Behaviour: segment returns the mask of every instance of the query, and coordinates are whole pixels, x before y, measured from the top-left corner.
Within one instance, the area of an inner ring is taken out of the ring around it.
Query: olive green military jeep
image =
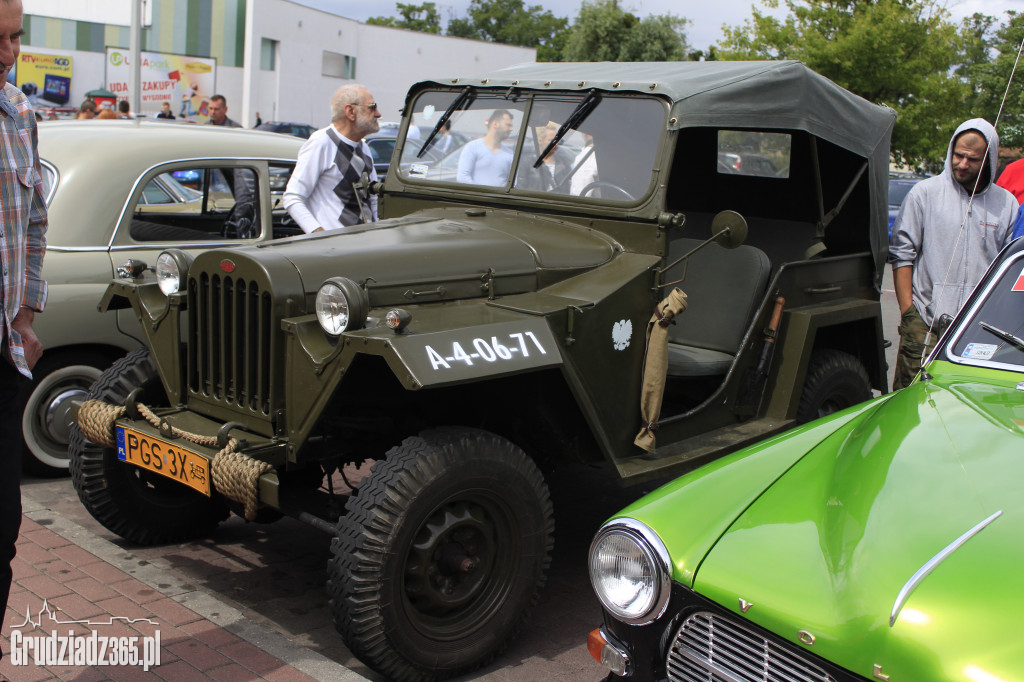
[[[100,307],[135,308],[149,347],[120,360],[93,388],[91,396],[122,408],[106,410],[87,402],[77,419],[96,446],[76,435],[70,452],[73,481],[87,509],[110,530],[138,544],[177,541],[206,532],[233,510],[253,520],[292,514],[332,534],[328,586],[333,619],[351,650],[369,665],[395,679],[438,679],[480,666],[514,636],[545,579],[553,542],[552,506],[542,472],[553,461],[605,462],[626,484],[678,474],[771,434],[887,390],[879,298],[886,247],[886,177],[893,112],[861,100],[795,62],[659,64],[535,64],[477,77],[420,82],[410,90],[390,172],[383,186],[359,182],[360,191],[379,194],[380,222],[250,247],[160,254],[154,269],[112,282]],[[372,459],[372,470],[346,495],[336,471]]]

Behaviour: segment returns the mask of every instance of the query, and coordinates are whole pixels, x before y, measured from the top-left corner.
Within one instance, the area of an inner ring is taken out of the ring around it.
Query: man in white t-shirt
[[[363,140],[365,136],[378,131],[381,114],[369,91],[363,85],[351,84],[340,87],[331,98],[331,125],[313,133],[300,149],[296,166],[288,182],[283,199],[284,206],[294,221],[307,233],[328,229],[338,229],[377,220],[377,197],[369,195],[365,188],[358,190],[352,186],[367,172],[371,181],[377,180],[369,148]]]

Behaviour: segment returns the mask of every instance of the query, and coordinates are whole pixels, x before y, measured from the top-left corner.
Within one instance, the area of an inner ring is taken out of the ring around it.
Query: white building
[[[385,120],[398,120],[408,87],[418,80],[456,75],[465,76],[535,60],[536,50],[370,25],[285,0],[144,0],[141,51],[215,60],[215,91],[227,98],[230,118],[251,127],[258,111],[263,121],[280,120],[310,123],[319,127],[329,122],[329,96],[341,85],[356,81],[367,86],[380,106]],[[108,87],[108,48],[129,49],[132,0],[23,0],[26,33],[21,52],[72,58],[69,105],[77,106],[91,89]],[[159,109],[158,102],[132,102],[134,112],[154,115]],[[392,7],[382,2],[382,15]]]

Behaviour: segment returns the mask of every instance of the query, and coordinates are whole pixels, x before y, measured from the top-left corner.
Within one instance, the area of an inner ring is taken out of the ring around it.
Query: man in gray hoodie
[[[901,337],[893,385],[894,390],[908,385],[920,370],[922,360],[933,348],[937,339],[934,323],[944,314],[955,315],[1001,248],[1010,241],[1018,204],[1012,194],[993,183],[998,157],[998,136],[993,126],[983,119],[977,118],[963,122],[957,129],[950,142],[943,172],[914,186],[904,200],[891,231],[889,261],[892,265],[896,295],[902,315],[899,331]]]

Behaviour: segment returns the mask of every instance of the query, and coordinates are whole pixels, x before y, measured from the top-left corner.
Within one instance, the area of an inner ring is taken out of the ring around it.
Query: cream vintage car
[[[140,345],[139,323],[131,310],[100,313],[96,307],[111,277],[129,260],[152,265],[158,253],[169,246],[195,251],[233,244],[250,244],[300,232],[280,205],[281,195],[303,140],[271,133],[142,121],[54,121],[39,125],[39,147],[49,212],[48,246],[42,271],[50,289],[45,311],[36,316],[36,329],[45,351],[36,367],[23,414],[25,470],[42,475],[66,471],[70,400],[83,397],[89,386],[114,360]]]

